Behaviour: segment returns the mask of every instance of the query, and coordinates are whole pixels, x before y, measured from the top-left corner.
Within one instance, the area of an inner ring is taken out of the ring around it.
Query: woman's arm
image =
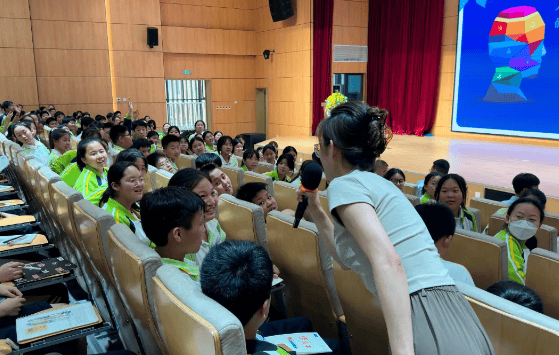
[[[340,206],[335,209],[345,226],[356,240],[366,255],[372,267],[375,283],[380,301],[388,332],[391,349],[393,354],[414,354],[412,325],[411,318],[411,307],[406,275],[400,258],[396,252],[393,245],[381,224],[375,211],[371,205],[364,203],[356,203],[348,205]]]

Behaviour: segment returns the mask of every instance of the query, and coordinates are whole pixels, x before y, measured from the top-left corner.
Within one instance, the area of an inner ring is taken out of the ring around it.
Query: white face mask
[[[534,236],[538,229],[534,224],[526,220],[517,220],[509,223],[509,228],[508,226],[510,232],[514,237],[520,241],[525,241]]]

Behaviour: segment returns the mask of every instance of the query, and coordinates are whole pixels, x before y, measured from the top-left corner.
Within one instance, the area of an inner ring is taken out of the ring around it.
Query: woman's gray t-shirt
[[[407,278],[410,294],[419,290],[431,287],[455,284],[442,263],[440,257],[432,239],[423,221],[413,206],[404,195],[393,183],[374,173],[355,170],[348,174],[334,179],[328,187],[328,203],[333,216],[335,215],[334,208],[355,203],[367,203],[374,208],[382,225],[393,245],[403,264]],[[376,295],[376,289],[371,265],[358,243],[349,232],[334,218],[334,230],[337,252],[340,259],[345,265],[359,274],[368,290]]]

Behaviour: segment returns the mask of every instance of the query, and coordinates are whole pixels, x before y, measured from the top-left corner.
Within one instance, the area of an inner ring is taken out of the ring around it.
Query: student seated
[[[294,158],[295,162],[297,162],[297,154],[298,154],[296,149],[292,146],[288,146],[283,149],[282,154],[291,154]]]
[[[76,162],[77,160],[77,150],[70,150],[64,154],[55,161],[51,170],[60,175],[62,181],[63,181],[70,186],[74,186],[81,172]],[[93,138],[101,139],[101,135],[94,127],[86,129],[82,134],[82,140]]]
[[[450,167],[450,165],[448,161],[444,159],[439,159],[435,161],[434,161],[432,166],[429,172],[431,173],[436,172],[437,172],[443,176],[448,174]],[[423,189],[425,182],[423,179],[416,184],[418,193],[418,197],[421,197]]]
[[[233,139],[232,143],[233,145],[233,154],[238,157],[242,157],[243,155],[244,147],[244,143],[237,139]]]
[[[155,153],[150,154],[147,158],[148,164],[162,170],[169,172],[169,173],[174,174],[174,169],[171,163],[164,154],[155,152],[157,153]]]
[[[73,188],[82,193],[83,197],[88,200],[94,205],[98,205],[102,195],[108,185],[107,178],[108,168],[106,168],[107,157],[107,153],[100,140],[96,138],[91,138],[80,141],[77,151],[77,165],[81,172]]]
[[[207,130],[203,132],[202,137],[205,143],[205,147],[207,152],[209,153],[213,153],[217,154],[217,150],[214,146],[215,138],[212,132],[208,130]]]
[[[456,227],[474,232],[478,232],[476,218],[465,206],[467,195],[467,185],[464,179],[460,175],[454,174],[448,174],[439,180],[434,196],[436,201],[446,204],[453,212],[455,216]]]
[[[199,281],[199,268],[194,261],[185,256],[190,255],[195,255],[199,250],[202,243],[202,239],[206,233],[204,218],[205,205],[202,199],[193,192],[181,187],[172,186],[155,190],[145,195],[140,202],[141,222],[144,231],[151,242],[155,244],[155,250],[162,259],[163,263],[173,265],[188,274],[193,281]]]
[[[49,152],[43,143],[35,139],[32,131],[30,125],[25,122],[20,122],[13,125],[13,134],[16,140],[21,144],[23,149],[29,154],[33,155],[33,157],[46,166],[48,166],[49,160]]]
[[[49,132],[49,140],[51,152],[49,156],[48,166],[52,169],[52,167],[57,159],[65,153],[71,149],[71,140],[70,133],[64,130],[60,129],[55,129]]]
[[[233,155],[233,141],[232,137],[228,136],[222,136],[217,143],[217,152],[222,162],[222,166],[238,167],[238,163],[237,159]]]
[[[235,136],[235,140],[237,140],[242,143],[243,147],[243,151],[245,148],[245,140],[242,134],[239,134]],[[216,134],[217,136],[217,131]]]
[[[535,200],[538,201],[544,210],[545,211],[547,200],[547,199],[545,195],[541,190],[537,189],[526,189],[520,196],[520,198],[530,198]],[[504,207],[506,208],[502,208],[495,212],[499,214],[506,215],[508,208]]]
[[[170,162],[173,168],[175,174],[179,170],[176,164],[176,160],[180,157],[180,138],[172,134],[169,134],[162,138],[162,142],[163,152],[167,158]]]
[[[374,168],[373,172],[378,175],[384,177],[389,168],[389,165],[384,160],[378,159],[375,162]]]
[[[463,266],[443,259],[449,249],[456,227],[453,212],[445,205],[441,203],[431,203],[414,206],[425,224],[436,246],[443,265],[449,272],[449,274],[455,281],[459,281],[470,285],[475,286],[473,279],[467,269]]]
[[[307,160],[302,163],[299,171],[296,176],[294,176],[293,180],[290,182],[293,184],[299,186],[301,185],[301,177],[306,167],[310,164],[315,163],[315,161],[311,160]]]
[[[265,162],[269,164],[271,164],[275,166],[277,156],[277,152],[276,148],[272,145],[268,144],[262,148],[262,154]]]
[[[497,296],[505,299],[542,314],[544,314],[543,303],[539,295],[531,289],[527,287],[510,280],[504,280],[495,283],[488,287],[486,291]]]
[[[266,160],[264,159],[263,152],[263,147],[259,147],[256,149],[257,155],[258,153],[259,162],[265,162]]]
[[[50,117],[46,119],[45,123],[48,127],[52,129],[56,129],[57,125],[58,125],[57,121],[54,117]]]
[[[112,165],[108,171],[108,185],[99,202],[99,206],[113,215],[116,223],[126,224],[137,237],[144,242],[149,242],[141,226],[139,207],[137,203],[142,199],[145,185],[142,173],[134,163],[126,161],[119,161]]]
[[[147,140],[151,143],[153,148],[152,150],[155,151],[156,148],[161,148],[161,144],[158,132],[154,131],[150,131],[147,135]]]
[[[437,172],[432,172],[427,175],[424,180],[424,184],[422,190],[422,196],[420,202],[422,205],[432,200],[437,188],[439,182],[443,175]]]
[[[137,166],[141,173],[143,178],[147,172],[148,162],[146,157],[139,151],[131,148],[126,150],[119,153],[116,159],[115,163],[123,161],[132,163]]]
[[[528,249],[524,243],[534,236],[541,226],[545,216],[544,211],[540,203],[535,200],[526,198],[516,200],[509,208],[505,220],[505,228],[494,236],[506,242],[507,247],[509,280],[525,285],[525,270],[524,249]]]
[[[218,140],[223,136],[223,133],[220,131],[215,131],[214,134],[214,145],[216,145]],[[195,132],[195,131],[193,132],[189,132],[189,134],[191,134]]]
[[[155,152],[155,148],[152,146],[150,142],[145,139],[138,139],[133,142],[131,148],[135,149],[139,151],[147,158],[150,154],[154,152]],[[153,148],[153,152],[152,152],[152,148]]]
[[[270,141],[268,144],[273,146],[276,150],[276,153],[277,151],[279,148],[279,147],[278,143],[274,141]]]
[[[200,271],[200,281],[202,292],[220,304],[238,318],[243,326],[248,354],[296,354],[296,351],[287,351],[271,343],[265,341],[265,336],[306,332],[314,332],[308,319],[303,317],[267,322],[271,301],[272,282],[274,277],[272,261],[264,248],[259,245],[246,241],[226,241],[210,250]],[[336,354],[340,351],[338,342],[334,340],[323,339]]]
[[[139,120],[132,122],[132,134],[133,140],[146,139],[147,137],[147,127],[148,129],[147,123],[142,120]]]
[[[204,153],[196,157],[195,162],[195,168],[199,170],[205,166],[208,165],[213,165],[219,167],[220,169],[222,165],[222,161],[221,159],[217,154],[209,153]]]
[[[515,201],[519,199],[521,194],[528,189],[539,189],[540,179],[539,181],[538,177],[530,173],[520,173],[514,177],[512,183],[515,193],[516,194],[509,199],[501,202],[511,205]]]
[[[111,128],[109,134],[110,138],[113,144],[113,148],[118,152],[127,149],[131,147],[133,143],[132,138],[128,130],[125,126],[120,125],[116,125]]]
[[[251,149],[247,149],[243,154],[243,163],[241,168],[246,172],[247,171],[254,171],[258,165],[259,159],[258,153],[255,151]]]
[[[391,181],[397,188],[403,192],[403,191],[405,184],[406,178],[404,173],[399,169],[395,168],[392,168],[388,170],[384,176],[385,179]]]
[[[252,183],[247,183],[241,186],[237,192],[236,197],[241,200],[249,202],[259,206],[263,209],[265,218],[269,212],[274,210],[278,210],[278,206],[276,201],[274,197],[270,195],[266,188],[266,184],[258,182],[250,182]]]
[[[189,141],[188,136],[189,136],[188,132],[182,132],[180,136],[180,148],[181,154],[186,155],[190,155],[189,146]]]
[[[62,121],[63,124],[67,124],[66,125],[68,128],[73,137],[77,136],[77,130],[78,128],[76,124],[76,119],[72,116],[67,116],[69,117],[65,117]]]
[[[181,130],[176,126],[170,126],[166,135],[173,135],[180,138]]]
[[[199,156],[205,153],[206,153],[206,148],[205,143],[203,139],[197,136],[195,136],[191,138],[190,143],[190,147],[192,151],[194,156]]]
[[[207,173],[209,175],[212,185],[219,195],[225,194],[234,195],[233,187],[230,178],[218,167],[212,164],[209,164],[202,167],[200,171]]]
[[[184,188],[193,192],[201,198],[205,202],[204,219],[206,230],[203,236],[202,245],[197,253],[192,253],[185,256],[185,258],[200,266],[210,248],[222,242],[227,238],[216,217],[218,210],[218,194],[211,183],[210,177],[205,173],[195,169],[188,168],[178,171],[170,180],[168,186],[174,186]]]
[[[276,169],[274,171],[265,173],[264,175],[270,176],[273,181],[277,181],[292,182],[288,175],[295,169],[295,160],[292,155],[288,153],[284,153],[278,158],[277,163]]]

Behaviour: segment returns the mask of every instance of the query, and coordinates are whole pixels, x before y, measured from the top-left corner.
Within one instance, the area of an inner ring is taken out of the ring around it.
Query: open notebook
[[[77,268],[77,266],[62,257],[57,257],[43,260],[38,262],[27,264],[22,267],[23,271],[23,276],[20,278],[12,281],[16,287],[32,282],[61,275],[69,274],[71,270]]]
[[[24,344],[69,331],[101,323],[102,319],[97,310],[89,301],[51,309],[36,313],[29,316],[16,319],[16,331],[19,344]]]

